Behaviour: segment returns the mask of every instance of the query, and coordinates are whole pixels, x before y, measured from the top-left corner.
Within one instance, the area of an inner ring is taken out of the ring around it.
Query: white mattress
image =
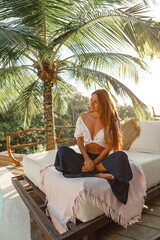
[[[144,172],[146,178],[147,188],[148,189],[160,183],[160,154],[150,153],[146,153],[131,151],[124,151],[128,154],[129,160],[130,160],[138,162],[141,166]],[[23,158],[24,173],[31,181],[43,191],[41,183],[40,172],[41,169],[49,165],[54,163],[55,156],[56,154],[56,150],[50,150],[52,151],[47,151],[45,152],[26,155]],[[87,201],[79,208],[78,212],[76,212],[76,217],[80,220],[84,222],[90,221],[91,220],[98,216],[102,215],[103,213],[100,209],[96,208],[92,204],[89,200],[85,200]],[[72,148],[79,152],[78,148],[79,147],[76,146],[72,147]]]
[[[131,151],[126,151],[126,152],[128,155],[129,160],[132,160],[140,164],[144,172],[145,178],[146,178],[147,188],[148,189],[155,186],[160,183],[160,154],[154,153],[139,152]]]

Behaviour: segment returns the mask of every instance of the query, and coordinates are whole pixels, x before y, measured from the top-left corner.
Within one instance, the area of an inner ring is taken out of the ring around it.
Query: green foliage
[[[119,117],[121,121],[126,119],[128,118],[132,118],[136,117],[136,116],[133,106],[125,104],[123,105],[119,105],[118,104],[117,109],[119,116]]]
[[[140,120],[138,116],[136,115],[134,107],[130,105],[125,104],[123,105],[117,105],[117,107],[116,107],[121,121],[129,118],[135,118],[135,117],[139,119]],[[147,120],[153,120],[153,119],[150,113],[148,111]]]
[[[67,105],[67,109],[65,113],[63,114],[61,114],[58,112],[55,113],[55,125],[63,125],[65,124],[67,126],[75,126],[77,118],[83,112],[89,111],[90,107],[89,101],[90,103],[90,98],[82,95],[80,93],[76,92],[74,92],[73,96],[68,99]],[[70,129],[66,130],[63,130],[61,135],[61,139],[72,138],[74,137],[74,133],[75,129]],[[58,137],[58,132],[60,131],[56,131]]]
[[[20,132],[25,130],[22,126],[21,118],[21,114],[18,115],[18,114],[12,111],[12,108],[11,108],[4,114],[0,114],[0,142],[6,142],[6,133]],[[22,139],[20,135],[18,135],[10,137],[11,141],[11,145],[23,144],[37,142],[43,141],[45,137],[45,133],[43,132],[39,132],[38,136],[36,131],[32,133],[28,133],[23,135],[23,137]],[[44,128],[44,119],[43,114],[39,114],[35,115],[31,122],[30,127],[31,128]],[[45,150],[45,145],[39,145],[35,146],[16,149],[15,152],[20,153],[27,153],[43,151]],[[3,147],[1,145],[0,151],[2,151],[6,150],[6,144],[4,144]]]
[[[10,108],[7,112],[3,114],[1,112],[0,115],[0,140],[4,140],[6,139],[6,135],[5,134],[10,132],[14,132],[21,131],[22,129],[20,123],[20,116],[19,116],[12,111],[12,108]]]
[[[71,126],[75,126],[77,118],[82,112],[89,111],[89,98],[81,95],[80,93],[74,91],[73,96],[72,96],[66,99],[66,105],[67,105],[66,109],[64,113],[61,113],[61,111],[56,111],[55,114],[55,125],[58,126],[62,125]],[[4,115],[0,114],[0,142],[5,140],[6,142],[6,136],[5,134],[10,132],[10,133],[14,132],[25,131],[24,130],[21,124],[21,114],[18,115],[13,112],[11,107],[9,111],[7,111]],[[21,138],[21,135],[13,136],[11,138],[11,145],[23,144],[43,141],[45,138],[45,134],[42,130],[37,136],[37,132],[29,133],[23,135],[23,138]],[[37,114],[33,117],[29,127],[29,129],[35,129],[44,128],[44,119],[43,110],[42,112]],[[20,148],[15,150],[16,153],[25,153],[40,152],[45,150],[45,144],[41,145],[39,145],[30,147]],[[66,139],[73,138],[75,129],[71,129],[62,130],[61,138],[59,139]],[[2,151],[6,150],[6,146],[5,144],[4,148],[0,148],[1,152]],[[58,137],[59,133],[59,129],[56,130],[56,134]]]
[[[22,138],[18,135],[19,136],[12,137],[12,142],[10,143],[15,145],[18,144],[24,144],[29,143],[40,142],[44,140],[45,138],[45,132],[43,131],[41,131],[38,133],[34,131],[35,132],[28,133],[23,135],[23,138]],[[33,117],[31,122],[30,125],[29,129],[35,129],[44,128],[44,118],[43,114],[38,114]],[[32,153],[45,151],[45,144],[40,144],[42,145],[39,145],[28,147],[16,149],[15,152],[20,153]]]

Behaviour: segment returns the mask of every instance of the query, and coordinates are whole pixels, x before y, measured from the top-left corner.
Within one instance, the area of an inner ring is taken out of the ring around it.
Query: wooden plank
[[[156,197],[148,202],[148,203],[153,204],[160,206],[160,195]]]
[[[93,232],[89,233],[87,233],[89,234],[85,236],[81,239],[84,240],[96,240],[95,235],[95,233]]]
[[[160,240],[160,233],[157,234],[151,238],[147,240]]]
[[[158,197],[156,196],[160,195],[160,184],[152,188],[147,190],[146,203],[149,203],[147,202],[151,203],[153,198]]]
[[[155,229],[160,230],[160,217],[158,216],[151,215],[146,213],[147,214],[143,214],[142,217],[141,221],[137,223],[137,225],[141,225],[149,227],[153,229]]]
[[[115,223],[113,223],[109,225],[111,226],[107,226],[106,230],[104,232],[104,227],[102,234],[105,236],[115,234],[119,236],[128,238],[132,239],[141,240],[151,240],[149,239],[153,238],[159,234],[160,234],[160,231],[155,229],[153,229],[149,227],[136,224],[130,226],[126,229],[125,229],[117,224]],[[101,236],[100,231],[98,231],[99,237]],[[99,238],[102,239],[104,238]]]
[[[61,235],[61,236],[65,237],[61,239],[64,239],[69,240],[73,239],[76,240],[80,238],[81,238],[86,235],[91,234],[98,229],[104,226],[112,221],[109,217],[108,219],[103,213],[103,215],[96,218],[88,222],[79,224],[80,225],[75,225],[74,231],[68,231]]]
[[[106,234],[101,236],[97,235],[96,236],[96,240],[131,240],[132,239],[133,240],[133,238],[131,238],[123,236],[118,235],[113,233],[114,234]]]
[[[160,216],[160,206],[159,206],[152,204],[148,204],[145,206],[149,208],[143,208],[143,213],[152,214],[150,215]]]
[[[46,201],[46,197],[44,193],[41,191],[40,190],[37,186],[36,186],[25,176],[23,176],[26,181],[32,186],[33,190],[35,190],[43,201],[45,202]]]
[[[1,152],[0,155],[0,166],[4,166],[9,167],[7,166],[13,164],[12,166],[15,166],[15,163],[14,165],[13,163],[8,155],[8,151],[6,155],[6,153],[7,152]],[[13,154],[13,157],[14,155],[16,159],[20,162],[22,162],[22,157],[17,157],[18,155],[17,154]]]
[[[118,225],[113,222],[111,223],[110,223],[106,226],[96,231],[96,240],[126,240],[133,239],[133,238],[125,236],[124,236],[117,234],[116,230],[119,229],[123,229],[122,227]],[[113,228],[116,226],[116,229]]]
[[[23,167],[21,166],[9,165],[5,167],[15,176],[23,175],[24,173]]]

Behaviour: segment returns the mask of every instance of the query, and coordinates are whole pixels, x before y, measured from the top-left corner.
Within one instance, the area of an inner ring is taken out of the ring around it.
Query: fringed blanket
[[[133,173],[133,177],[130,182],[127,205],[125,205],[118,201],[112,192],[111,188],[107,180],[100,178],[95,177],[77,178],[66,178],[51,165],[42,170],[41,171],[41,176],[43,189],[46,196],[47,204],[49,213],[52,220],[55,226],[60,233],[66,232],[67,228],[66,224],[69,221],[75,222],[76,216],[76,210],[77,212],[80,206],[81,208],[87,197],[95,207],[100,209],[105,213],[107,217],[111,217],[114,221],[126,228],[127,226],[137,222],[141,218],[141,214],[143,207],[144,201],[144,197],[146,194],[146,183],[143,171],[140,165],[130,160],[131,168]]]

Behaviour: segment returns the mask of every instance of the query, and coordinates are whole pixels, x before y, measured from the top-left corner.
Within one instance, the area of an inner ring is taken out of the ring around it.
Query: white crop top
[[[77,138],[78,137],[83,137],[84,139],[84,141],[86,145],[93,142],[93,143],[97,143],[99,145],[103,147],[106,147],[106,144],[104,136],[104,128],[99,131],[94,138],[95,139],[92,139],[89,129],[87,127],[81,117],[80,117],[77,119],[75,132],[74,136]]]
[[[74,135],[77,139],[77,137],[81,137],[85,138],[83,139],[86,145],[93,142],[94,143],[95,143],[105,148],[106,146],[106,142],[104,136],[104,128],[99,131],[94,138],[95,139],[92,139],[89,129],[88,129],[83,120],[80,116],[77,120],[76,125],[75,133]],[[119,124],[118,119],[115,123],[118,129]]]

